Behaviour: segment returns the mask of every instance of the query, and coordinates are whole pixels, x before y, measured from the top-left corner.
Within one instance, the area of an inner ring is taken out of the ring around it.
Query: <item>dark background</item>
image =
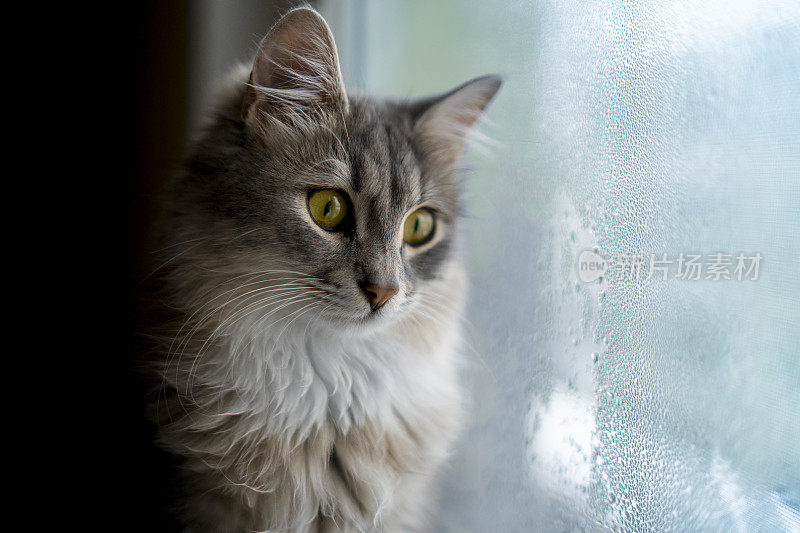
[[[106,376],[98,375],[105,399],[97,402],[108,410],[103,416],[107,423],[100,422],[100,435],[86,445],[95,452],[94,460],[99,470],[93,483],[93,497],[86,502],[101,528],[111,524],[129,531],[174,531],[178,527],[167,511],[173,470],[170,459],[152,444],[153,428],[146,419],[143,398],[145,382],[137,371],[137,362],[144,344],[141,334],[140,293],[150,250],[148,244],[159,188],[179,163],[186,130],[188,108],[186,103],[191,3],[186,1],[150,2],[136,9],[119,10],[104,37],[98,47],[104,49],[105,79],[109,88],[101,93],[97,142],[99,159],[106,161],[107,174],[100,169],[95,190],[105,192],[109,198],[98,198],[97,205],[108,206],[111,211],[98,219],[95,264],[106,265],[111,257],[120,263],[98,275],[106,287],[98,286],[96,278],[87,281],[100,291],[98,302],[109,301],[109,306],[99,305],[98,319],[105,324],[107,353],[99,355],[98,366],[108,368]],[[115,225],[104,225],[104,220],[115,220]]]

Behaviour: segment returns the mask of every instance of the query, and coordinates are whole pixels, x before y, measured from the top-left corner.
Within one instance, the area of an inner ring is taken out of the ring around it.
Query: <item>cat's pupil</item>
[[[328,201],[325,206],[324,208],[323,215],[326,217],[330,214],[332,203],[331,201]]]
[[[413,232],[416,233],[418,232],[419,226],[419,218],[416,218],[414,222]]]

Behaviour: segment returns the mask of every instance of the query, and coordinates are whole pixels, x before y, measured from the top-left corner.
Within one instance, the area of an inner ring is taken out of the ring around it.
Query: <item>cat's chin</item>
[[[397,314],[394,310],[382,308],[378,310],[365,312],[358,321],[358,323],[369,327],[373,327],[390,324],[397,318]]]
[[[358,313],[346,314],[338,314],[333,316],[323,317],[319,319],[326,322],[329,327],[340,332],[345,329],[348,333],[361,334],[367,334],[382,330],[394,324],[399,319],[399,312],[395,309],[391,309],[384,308],[376,311],[367,311]]]

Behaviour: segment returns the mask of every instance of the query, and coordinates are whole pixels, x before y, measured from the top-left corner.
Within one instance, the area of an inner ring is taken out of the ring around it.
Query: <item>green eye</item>
[[[314,192],[309,196],[308,203],[309,212],[316,223],[322,227],[329,230],[335,229],[345,218],[347,214],[347,202],[342,194],[334,190],[320,190]]]
[[[403,234],[404,241],[413,246],[420,245],[428,241],[433,234],[435,223],[434,217],[432,212],[425,208],[420,208],[408,215],[404,223]]]

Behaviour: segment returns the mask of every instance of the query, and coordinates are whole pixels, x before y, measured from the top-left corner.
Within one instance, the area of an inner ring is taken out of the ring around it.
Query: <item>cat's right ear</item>
[[[246,123],[267,120],[290,121],[295,117],[333,110],[346,111],[348,104],[333,35],[325,20],[313,9],[302,7],[290,11],[275,24],[259,45],[241,107],[242,116]]]

